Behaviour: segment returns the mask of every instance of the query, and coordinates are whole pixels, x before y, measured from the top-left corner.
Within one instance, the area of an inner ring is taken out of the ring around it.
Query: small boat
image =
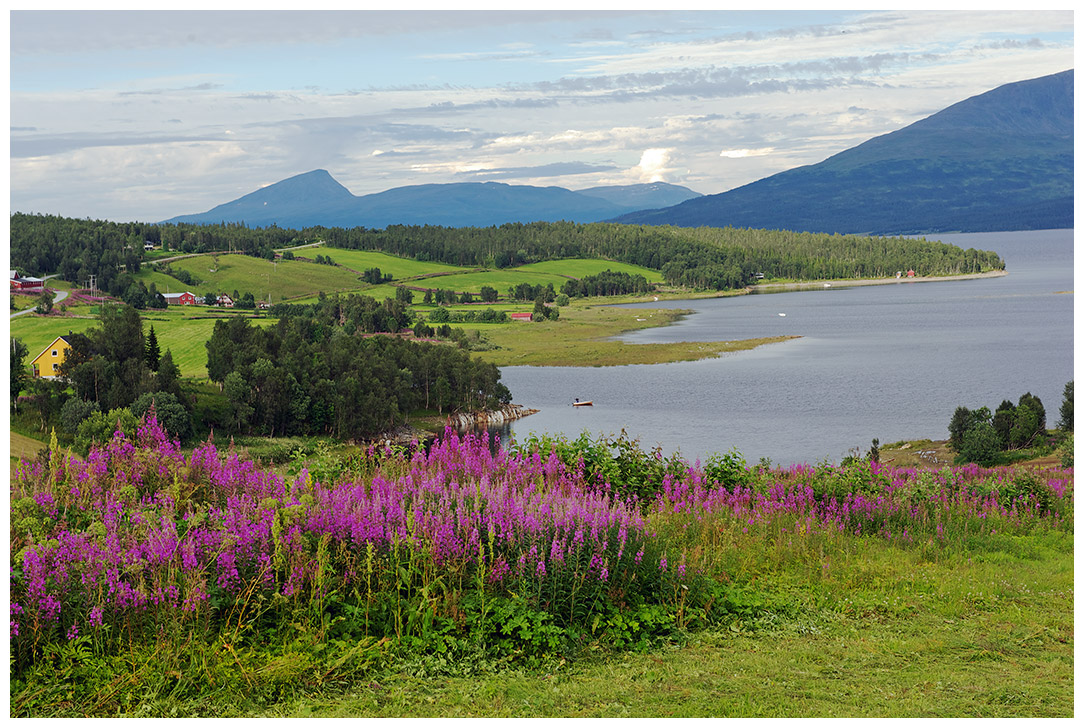
[[[571,405],[575,407],[588,406],[593,406],[593,401],[579,401],[578,399]]]

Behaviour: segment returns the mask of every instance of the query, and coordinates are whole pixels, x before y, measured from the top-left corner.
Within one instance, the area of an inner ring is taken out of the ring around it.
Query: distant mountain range
[[[956,104],[900,130],[870,140],[813,165],[792,169],[720,194],[704,196],[663,209],[631,213],[617,218],[616,222],[660,225],[765,228],[820,232],[894,234],[959,231],[966,232],[1073,227],[1074,175],[1073,70],[1044,77],[1008,84]]]
[[[509,222],[556,221],[590,222],[604,221],[658,225],[760,228],[837,233],[899,234],[956,231],[965,232],[1073,227],[1073,90],[1073,71],[1005,85],[958,103],[902,129],[875,138],[815,164],[785,171],[724,193],[704,196],[680,186],[663,183],[601,187],[573,191],[559,187],[538,187],[489,182],[408,186],[357,197],[321,169],[289,178],[199,214],[178,216],[164,222],[212,223],[243,222],[249,226],[301,228],[314,225],[379,228],[399,224],[488,227]]]
[[[299,228],[310,226],[383,228],[392,224],[439,225],[453,227],[485,227],[512,222],[554,221],[596,222],[636,210],[670,206],[700,195],[686,188],[665,183],[602,187],[573,191],[559,187],[537,187],[490,182],[476,183],[432,184],[400,187],[369,195],[355,196],[322,168],[286,179],[199,214],[178,216],[166,221],[170,223],[201,223],[242,222],[251,227],[265,227],[274,224],[280,227]]]

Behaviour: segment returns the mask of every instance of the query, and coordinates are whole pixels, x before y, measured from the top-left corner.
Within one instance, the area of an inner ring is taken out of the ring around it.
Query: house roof
[[[32,362],[36,361],[53,349],[57,341],[62,341],[70,347],[71,343],[66,336],[62,336],[57,337],[38,354],[32,361]]]

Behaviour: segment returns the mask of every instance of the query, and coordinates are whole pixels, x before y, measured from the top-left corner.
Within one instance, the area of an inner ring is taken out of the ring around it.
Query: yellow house
[[[31,362],[34,376],[45,378],[56,378],[59,374],[59,369],[71,345],[65,336],[59,336],[48,347]]]

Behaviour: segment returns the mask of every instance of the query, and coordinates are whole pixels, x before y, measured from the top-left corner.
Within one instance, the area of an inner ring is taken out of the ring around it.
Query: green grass
[[[662,272],[634,265],[599,259],[562,259],[529,264],[514,270],[549,273],[577,278],[582,278],[589,275],[595,275],[604,271],[624,272],[630,275],[642,275],[650,282],[663,282]]]
[[[391,274],[395,280],[450,271],[465,270],[459,267],[441,263],[417,261],[411,259],[398,257],[375,251],[352,250],[321,246],[298,251],[296,255],[313,258],[318,254],[322,254],[332,259],[335,263],[360,272],[373,268],[379,268],[382,274]]]
[[[98,324],[98,320],[88,315],[72,316],[53,315],[45,316],[30,313],[10,320],[10,336],[21,340],[27,347],[30,353],[27,358],[27,363],[38,356],[56,337],[70,333],[82,333]],[[84,306],[77,309],[85,311],[90,308]]]
[[[254,311],[245,312],[234,309],[232,313],[227,310],[202,307],[190,307],[174,306],[163,311],[149,310],[141,312],[143,319],[143,329],[145,336],[153,324],[161,352],[170,351],[182,377],[206,378],[207,351],[205,345],[210,338],[216,321],[239,315],[253,317]],[[260,316],[249,320],[256,325],[272,325],[278,319]]]
[[[933,717],[1073,717],[1074,709],[1073,555],[1071,534],[1041,531],[1016,538],[1022,549],[998,550],[996,538],[982,541],[976,550],[930,552],[920,548],[900,548],[877,537],[843,537],[821,555],[832,567],[811,574],[800,547],[747,540],[755,583],[781,607],[752,619],[658,643],[646,649],[614,652],[590,645],[574,661],[557,660],[537,669],[449,661],[436,654],[372,662],[350,680],[337,679],[333,669],[313,669],[306,634],[288,637],[299,652],[273,657],[260,648],[193,647],[189,655],[155,653],[152,646],[115,658],[108,668],[114,678],[99,685],[87,705],[115,706],[100,714],[121,716],[506,718],[687,717],[910,718]],[[241,677],[255,681],[259,690],[237,690]],[[73,716],[58,692],[57,715]],[[13,711],[31,696],[12,694]],[[70,675],[41,690],[60,691]],[[341,663],[349,645],[335,645]],[[213,676],[196,686],[195,676]]]
[[[259,300],[266,300],[269,293],[273,302],[315,294],[321,291],[328,293],[357,289],[363,285],[356,275],[342,268],[299,261],[278,261],[277,263],[240,254],[219,254],[217,272],[211,272],[214,265],[213,256],[202,256],[175,261],[171,265],[175,270],[186,269],[203,282],[192,292],[202,294],[208,291],[232,293],[235,289],[240,293],[251,292]],[[176,280],[177,290],[183,290],[185,286]]]
[[[480,352],[475,355],[500,366],[530,365],[535,366],[609,366],[690,361],[713,357],[726,352],[750,349],[763,344],[783,342],[792,336],[731,341],[646,344],[631,344],[611,339],[620,333],[668,324],[687,312],[674,309],[624,309],[578,301],[561,309],[559,321],[531,322],[517,322],[489,325],[484,328],[485,337],[497,348]],[[483,328],[474,324],[463,324],[464,329]]]
[[[425,288],[452,290],[459,292],[479,293],[483,285],[495,288],[502,297],[507,296],[508,288],[521,284],[540,285],[545,286],[552,283],[558,292],[567,278],[553,273],[532,271],[519,268],[510,268],[443,276],[411,282],[410,285]]]

